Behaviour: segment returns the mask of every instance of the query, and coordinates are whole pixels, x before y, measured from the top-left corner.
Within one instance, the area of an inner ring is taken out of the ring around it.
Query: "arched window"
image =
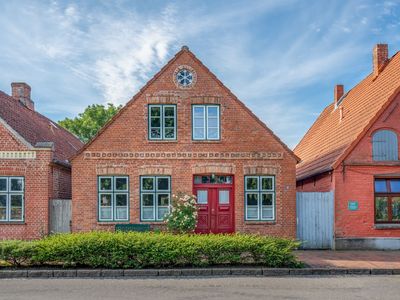
[[[396,133],[390,130],[380,130],[373,134],[372,143],[372,156],[374,161],[389,161],[398,160],[398,142]]]

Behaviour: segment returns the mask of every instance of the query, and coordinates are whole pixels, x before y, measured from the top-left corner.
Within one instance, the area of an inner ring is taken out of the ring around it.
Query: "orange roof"
[[[363,135],[373,122],[383,111],[398,92],[400,85],[400,55],[398,51],[394,56],[390,58],[384,67],[377,76],[372,73],[365,78],[345,95],[337,108],[333,102],[327,106],[299,143],[294,150],[295,154],[301,158],[301,162],[297,166],[297,180],[299,180],[331,170],[339,164]],[[343,115],[342,120],[340,114],[341,108]]]

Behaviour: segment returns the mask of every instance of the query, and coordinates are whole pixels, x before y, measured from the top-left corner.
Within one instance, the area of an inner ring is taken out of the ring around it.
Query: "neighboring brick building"
[[[179,191],[197,194],[200,209],[197,232],[248,232],[290,237],[294,238],[296,230],[295,193],[295,166],[298,158],[186,48],[184,46],[167,65],[161,69],[93,139],[72,159],[73,205],[72,228],[74,232],[94,230],[114,230],[116,223],[145,223],[159,227],[168,208],[171,195]]]
[[[66,199],[71,198],[71,169],[68,160],[82,145],[78,138],[34,110],[34,103],[31,99],[30,87],[25,83],[12,83],[12,97],[0,91],[0,239],[33,239],[49,233],[49,199]]]
[[[400,167],[398,138],[400,133],[400,56],[399,52],[389,59],[387,45],[379,44],[373,50],[373,72],[345,94],[342,85],[335,86],[334,102],[327,106],[294,150],[302,160],[297,166],[297,190],[303,192],[321,192],[334,191],[335,214],[334,221],[334,231],[336,248],[379,248],[400,249]]]

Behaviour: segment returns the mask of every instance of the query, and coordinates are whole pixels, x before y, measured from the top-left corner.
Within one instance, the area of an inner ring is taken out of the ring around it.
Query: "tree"
[[[72,119],[66,118],[57,123],[79,137],[82,141],[87,142],[118,112],[122,105],[118,106],[108,103],[107,106],[102,105],[98,104],[90,105],[81,113],[76,117]]]

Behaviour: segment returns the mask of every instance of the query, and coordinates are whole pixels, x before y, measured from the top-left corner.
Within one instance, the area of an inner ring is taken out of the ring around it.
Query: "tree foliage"
[[[72,119],[66,118],[57,123],[79,137],[82,141],[86,142],[90,140],[119,110],[123,106],[116,106],[108,102],[107,106],[102,105],[98,104],[89,105],[85,110],[76,117]]]

